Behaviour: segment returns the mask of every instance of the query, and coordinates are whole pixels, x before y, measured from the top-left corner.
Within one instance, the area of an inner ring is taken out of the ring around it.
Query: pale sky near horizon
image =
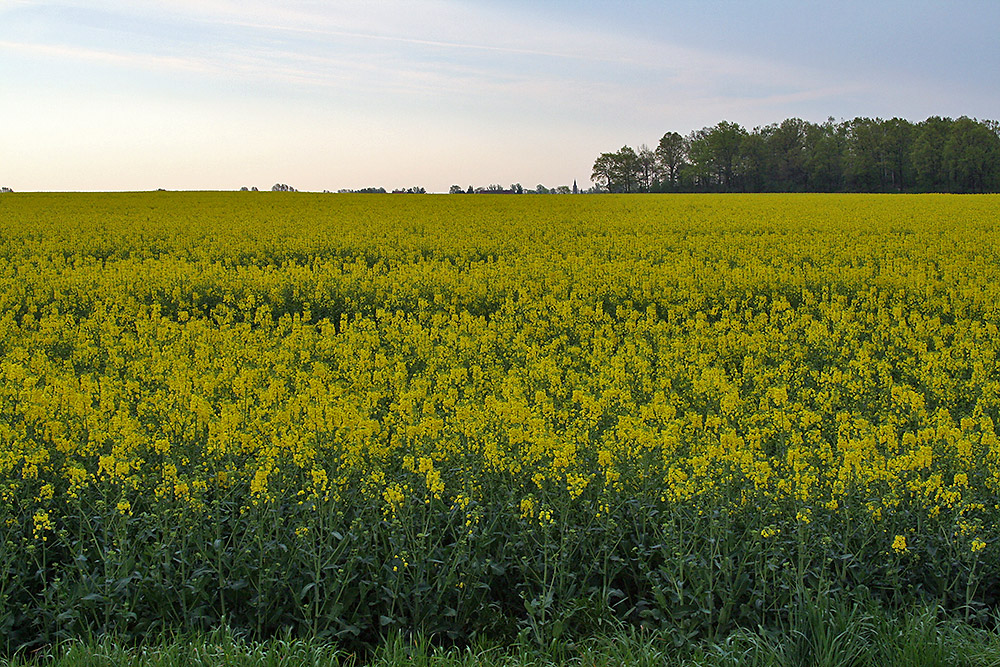
[[[685,133],[728,119],[750,129],[794,116],[816,122],[860,116],[921,120],[932,115],[1000,119],[1000,3],[996,0],[879,0],[835,2],[800,0],[683,0],[672,2],[401,0],[326,2],[311,0],[0,0],[0,185],[19,190],[269,189],[277,181],[303,190],[422,187],[439,192],[456,185],[590,185],[591,166],[600,152],[657,142],[666,131]]]

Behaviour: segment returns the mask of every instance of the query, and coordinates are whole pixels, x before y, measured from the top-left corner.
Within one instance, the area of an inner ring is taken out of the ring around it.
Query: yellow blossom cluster
[[[597,517],[624,499],[760,508],[764,539],[778,535],[777,520],[815,522],[819,513],[855,512],[874,524],[905,509],[931,520],[973,523],[1000,503],[1000,365],[999,198],[818,196],[505,198],[302,196],[292,199],[219,193],[5,196],[0,216],[0,493],[5,512],[24,511],[40,541],[59,525],[59,508],[99,496],[124,515],[170,505],[204,513],[219,496],[237,498],[247,509],[280,501],[375,504],[389,517],[411,503],[460,507],[508,497],[508,511],[547,525],[566,504],[592,502]],[[890,548],[906,552],[906,537],[897,535]],[[976,534],[972,553],[989,544]]]

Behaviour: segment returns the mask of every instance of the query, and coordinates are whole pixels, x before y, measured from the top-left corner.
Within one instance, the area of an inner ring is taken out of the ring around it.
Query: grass
[[[523,640],[510,646],[482,645],[443,648],[424,638],[408,639],[398,636],[380,646],[372,655],[360,656],[326,643],[288,638],[253,644],[225,630],[194,638],[175,637],[133,647],[112,641],[97,643],[72,642],[54,648],[50,653],[0,660],[0,667],[345,667],[546,667],[554,664],[597,667],[625,665],[679,667],[745,665],[765,667],[830,666],[1000,666],[1000,634],[943,616],[936,608],[925,608],[900,617],[870,610],[821,604],[809,606],[799,618],[797,626],[783,633],[740,630],[716,642],[687,642],[678,633],[621,632],[575,642],[566,641],[543,648]]]

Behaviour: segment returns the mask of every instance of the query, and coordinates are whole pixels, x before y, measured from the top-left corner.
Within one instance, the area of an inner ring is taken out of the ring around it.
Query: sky
[[[589,185],[593,161],[602,152],[655,143],[669,130],[683,134],[727,120],[750,129],[794,117],[816,122],[860,116],[922,120],[931,115],[1000,118],[1000,3],[996,0],[748,0],[608,1],[331,0],[0,0],[0,184],[18,191],[225,190],[285,183],[301,190],[425,187],[430,192],[446,192],[450,185]]]

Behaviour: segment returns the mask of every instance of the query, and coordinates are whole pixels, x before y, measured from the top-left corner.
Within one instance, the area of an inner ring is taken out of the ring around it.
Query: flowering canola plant
[[[12,564],[44,547],[55,560],[86,551],[86,537],[141,516],[177,525],[210,526],[224,510],[235,514],[312,512],[287,529],[301,544],[313,539],[320,510],[342,535],[345,508],[370,508],[375,521],[402,522],[424,507],[461,513],[471,535],[484,516],[500,514],[541,532],[641,511],[661,518],[680,509],[738,517],[765,546],[802,534],[863,536],[879,554],[907,555],[906,567],[919,568],[942,549],[972,564],[996,549],[995,519],[1000,508],[1000,331],[1000,198],[939,196],[391,197],[270,193],[148,193],[111,195],[4,195],[0,206],[0,510]],[[110,516],[101,529],[84,518]],[[397,560],[392,576],[413,570]]]

